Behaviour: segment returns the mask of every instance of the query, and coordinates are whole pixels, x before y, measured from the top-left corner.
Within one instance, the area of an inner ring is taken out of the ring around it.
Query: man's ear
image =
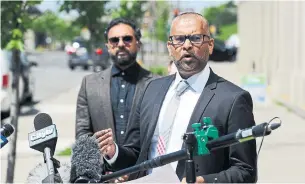
[[[171,47],[170,49],[171,45],[171,44],[168,40],[167,43],[167,47],[170,57],[171,55]]]
[[[208,43],[209,51],[210,56],[213,52],[214,44],[214,40],[212,37]]]
[[[142,44],[142,42],[138,41],[136,43],[139,50],[141,48]]]
[[[105,43],[105,45],[109,51],[110,48],[110,45],[107,43]]]

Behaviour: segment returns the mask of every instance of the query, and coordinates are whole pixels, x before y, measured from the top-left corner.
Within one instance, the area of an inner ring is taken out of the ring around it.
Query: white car
[[[11,68],[12,58],[12,53],[11,51],[3,50],[0,49],[0,62],[1,70],[0,74],[1,80],[0,78],[1,94],[0,98],[1,102],[1,119],[2,119],[9,116],[10,112],[10,107],[12,99],[12,72]],[[33,62],[29,62],[25,53],[21,51],[20,55],[21,63],[22,66],[21,73],[19,80],[19,95],[20,103],[32,101],[34,92],[34,83],[31,71],[31,67],[33,66],[37,66],[37,63]]]

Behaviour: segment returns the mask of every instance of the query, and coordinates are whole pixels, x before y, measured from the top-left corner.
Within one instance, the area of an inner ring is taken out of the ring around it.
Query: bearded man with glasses
[[[210,36],[208,23],[202,15],[192,12],[179,14],[172,22],[169,39],[167,45],[171,59],[177,67],[177,72],[175,74],[154,80],[147,86],[141,101],[138,105],[137,109],[126,135],[126,144],[117,146],[113,141],[106,142],[111,139],[110,135],[102,138],[105,142],[102,149],[107,150],[106,155],[112,160],[107,162],[112,168],[117,170],[131,166],[156,157],[157,156],[177,151],[185,147],[181,136],[186,132],[192,132],[193,130],[191,125],[202,121],[203,117],[210,117],[212,122],[219,132],[219,136],[223,136],[255,125],[253,114],[253,105],[250,93],[237,86],[214,73],[208,63],[209,55],[213,52],[214,40]],[[251,183],[257,181],[257,164],[256,141],[252,140],[226,148],[222,148],[211,152],[211,154],[204,156],[194,156],[196,176],[196,183]],[[185,183],[185,163],[183,160],[171,163],[173,169],[181,181]],[[140,172],[130,176],[131,180],[145,175],[155,171],[151,170],[147,172]]]
[[[118,18],[111,21],[105,31],[104,36],[107,41],[106,46],[113,62],[113,65],[109,68],[98,73],[94,73],[84,77],[78,94],[76,116],[76,139],[83,135],[95,136],[97,139],[103,135],[105,131],[111,130],[114,132],[113,139],[119,145],[123,144],[126,133],[126,127],[131,123],[130,120],[135,112],[136,106],[139,102],[140,97],[145,87],[151,80],[155,78],[151,73],[140,66],[136,61],[137,53],[141,46],[141,33],[133,21],[122,18]]]

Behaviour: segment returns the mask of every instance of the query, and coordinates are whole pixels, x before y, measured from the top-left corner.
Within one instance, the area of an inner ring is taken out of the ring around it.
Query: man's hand
[[[196,183],[195,181],[196,184],[203,183],[204,183],[204,178],[202,176],[198,176],[197,178],[196,176]],[[181,183],[188,183],[186,181],[186,177],[185,179],[184,177]]]
[[[97,140],[100,150],[101,154],[105,156],[108,156],[110,160],[113,156],[114,156],[116,151],[116,147],[113,140],[113,134],[112,129],[104,129],[106,130],[102,130],[98,132],[97,132],[94,134]]]

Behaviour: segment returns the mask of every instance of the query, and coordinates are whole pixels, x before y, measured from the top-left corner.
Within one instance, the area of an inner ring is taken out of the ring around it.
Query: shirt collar
[[[111,72],[112,76],[117,76],[121,74],[126,76],[133,77],[137,78],[139,71],[140,67],[138,63],[136,61],[135,63],[131,65],[131,66],[124,70],[123,70],[119,68],[115,65],[113,65],[112,70]]]
[[[203,90],[208,80],[210,73],[210,68],[209,64],[207,64],[204,69],[200,72],[190,77],[186,80],[190,86],[194,91],[198,93],[202,93]],[[175,89],[180,81],[184,79],[180,76],[179,72],[176,72],[176,76],[173,86],[174,84],[174,89]]]

